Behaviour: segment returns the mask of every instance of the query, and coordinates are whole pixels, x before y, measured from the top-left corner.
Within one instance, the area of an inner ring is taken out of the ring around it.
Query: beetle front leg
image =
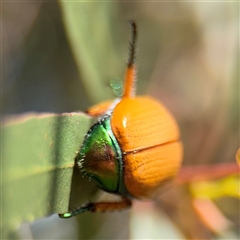
[[[119,211],[124,210],[131,207],[132,203],[133,202],[129,199],[125,197],[121,197],[122,199],[122,201],[114,202],[106,202],[88,203],[86,204],[72,212],[61,214],[59,214],[59,217],[62,218],[70,218],[77,215],[88,211],[95,212],[103,212],[114,211],[118,210]]]
[[[102,115],[106,112],[107,112],[110,107],[113,103],[115,101],[111,100],[107,100],[107,101],[102,102],[93,106],[88,109],[87,109],[86,113],[93,117],[98,117]]]

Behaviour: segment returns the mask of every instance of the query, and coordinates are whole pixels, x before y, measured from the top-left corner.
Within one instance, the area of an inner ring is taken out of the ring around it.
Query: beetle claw
[[[62,218],[70,218],[79,214],[89,211],[94,211],[95,209],[95,207],[93,203],[89,202],[90,203],[87,203],[83,205],[79,208],[70,212],[62,214],[59,214],[59,217]]]

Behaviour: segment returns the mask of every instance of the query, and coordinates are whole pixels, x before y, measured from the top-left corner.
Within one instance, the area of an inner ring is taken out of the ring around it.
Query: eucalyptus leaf
[[[120,36],[114,38],[114,32],[110,29],[118,29],[117,23],[112,21],[114,18],[113,13],[116,12],[117,3],[107,2],[71,2],[59,0],[63,15],[63,19],[66,31],[75,61],[82,78],[87,94],[94,103],[114,97],[111,88],[107,88],[110,84],[111,79],[117,77],[122,77],[125,66],[124,61],[125,61],[124,56],[121,60],[121,51],[117,50],[119,46],[114,39],[119,39]],[[125,47],[127,55],[127,41]],[[94,17],[88,13],[94,13]],[[97,92],[93,90],[97,88]]]
[[[45,217],[55,213],[63,213],[69,210],[70,195],[72,191],[72,177],[75,164],[75,157],[81,145],[85,135],[92,123],[92,119],[82,113],[46,114],[40,114],[31,113],[27,114],[14,116],[4,121],[2,132],[2,137],[3,141],[2,146],[2,158],[1,162],[2,176],[1,186],[2,192],[2,209],[3,223],[2,227],[4,231],[16,229],[23,222],[31,222],[39,218]],[[81,178],[78,182],[78,186],[81,185]]]

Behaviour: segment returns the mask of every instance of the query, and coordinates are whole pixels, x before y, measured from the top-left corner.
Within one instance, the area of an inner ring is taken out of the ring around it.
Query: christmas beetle
[[[100,212],[126,209],[132,205],[132,199],[152,199],[156,194],[159,188],[175,176],[181,165],[183,151],[178,126],[173,117],[165,107],[155,99],[148,96],[143,96],[135,97],[136,69],[135,63],[136,53],[136,36],[137,38],[136,24],[134,21],[130,21],[132,37],[130,43],[130,53],[126,71],[124,87],[124,93],[121,99],[104,102],[90,108],[87,112],[92,116],[98,116],[98,122],[92,126],[87,134],[77,157],[77,163],[82,174],[94,182],[102,189],[110,193],[121,195],[121,201],[117,202],[104,202],[88,203],[73,212],[58,215],[63,218],[68,218],[87,211]]]

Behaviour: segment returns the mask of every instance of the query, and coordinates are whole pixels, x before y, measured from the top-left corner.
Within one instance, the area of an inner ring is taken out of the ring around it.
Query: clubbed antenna
[[[131,37],[129,51],[129,56],[126,73],[125,80],[124,89],[125,91],[123,97],[126,98],[134,97],[135,93],[136,69],[135,63],[136,55],[136,45],[137,33],[137,29],[135,21],[131,20],[130,19],[129,23],[131,27]]]

